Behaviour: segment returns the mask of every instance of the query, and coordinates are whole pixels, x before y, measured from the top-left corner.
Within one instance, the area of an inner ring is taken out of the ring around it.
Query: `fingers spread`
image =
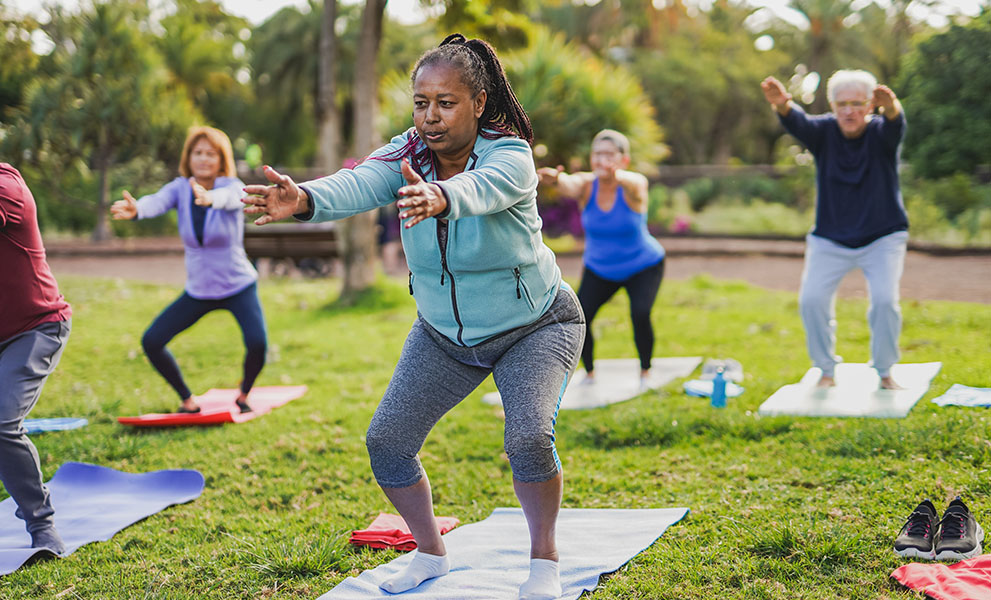
[[[413,185],[424,182],[421,176],[414,171],[408,161],[409,160],[403,159],[401,166],[402,173],[406,181],[411,185]]]
[[[252,196],[265,196],[272,189],[272,186],[264,185],[256,185],[248,185],[241,189],[245,192],[245,194]]]

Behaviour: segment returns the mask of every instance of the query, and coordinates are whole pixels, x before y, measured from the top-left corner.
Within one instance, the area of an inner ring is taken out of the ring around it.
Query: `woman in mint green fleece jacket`
[[[506,416],[504,447],[513,471],[514,487],[529,525],[531,548],[530,575],[518,591],[520,600],[557,598],[561,593],[554,530],[563,488],[561,465],[554,444],[554,427],[562,393],[577,364],[585,329],[584,318],[573,291],[563,282],[552,252],[542,242],[536,204],[537,177],[530,147],[532,132],[528,117],[514,95],[495,52],[487,43],[455,34],[422,56],[413,70],[414,128],[397,136],[355,168],[300,185],[266,167],[271,186],[247,186],[246,212],[262,215],[255,223],[263,224],[292,215],[301,220],[337,220],[397,201],[403,223],[402,241],[410,269],[410,287],[419,312],[404,346],[393,377],[368,429],[366,441],[375,478],[406,521],[417,542],[417,551],[407,568],[378,585],[393,594],[414,588],[425,580],[446,574],[451,567],[433,515],[430,486],[417,455],[429,430],[491,373],[501,394]]]

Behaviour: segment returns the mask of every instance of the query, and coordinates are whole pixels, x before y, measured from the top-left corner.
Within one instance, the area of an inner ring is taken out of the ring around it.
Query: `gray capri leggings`
[[[505,414],[504,448],[516,480],[529,483],[550,480],[560,472],[561,466],[554,443],[554,428],[561,397],[579,358],[585,331],[585,320],[574,291],[563,285],[548,311],[532,324],[508,331],[475,346],[465,347],[453,343],[420,318],[415,321],[405,343],[392,379],[371,421],[366,438],[372,470],[381,487],[398,488],[411,486],[422,478],[423,471],[417,455],[427,435],[440,418],[469,394],[491,373],[500,392]]]

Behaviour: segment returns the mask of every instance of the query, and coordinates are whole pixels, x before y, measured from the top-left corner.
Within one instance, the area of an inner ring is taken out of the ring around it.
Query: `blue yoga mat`
[[[67,547],[66,556],[89,542],[108,540],[120,530],[171,505],[188,502],[198,497],[203,492],[204,480],[202,474],[194,470],[164,470],[138,474],[128,473],[87,463],[69,462],[62,465],[47,484],[55,511],[55,525]],[[11,497],[0,502],[0,575],[5,575],[16,570],[34,555],[48,550],[30,548],[30,535],[25,530],[23,521],[15,516],[16,505]]]
[[[451,564],[451,571],[448,575],[427,581],[412,590],[396,595],[380,590],[378,584],[404,568],[413,556],[409,553],[388,563],[346,579],[318,600],[363,600],[373,598],[393,598],[426,600],[517,599],[519,586],[527,579],[529,567],[529,535],[521,508],[498,508],[484,521],[459,527],[443,536]],[[564,592],[560,599],[572,600],[597,586],[600,575],[615,571],[657,540],[668,527],[682,519],[688,512],[687,508],[664,509],[561,509],[557,527],[561,581]]]
[[[27,434],[34,434],[43,432],[71,430],[83,427],[88,424],[88,420],[84,418],[45,418],[41,419],[24,419],[23,426]]]
[[[983,388],[967,386],[962,384],[953,384],[945,393],[938,397],[931,401],[941,406],[991,407],[991,388]]]

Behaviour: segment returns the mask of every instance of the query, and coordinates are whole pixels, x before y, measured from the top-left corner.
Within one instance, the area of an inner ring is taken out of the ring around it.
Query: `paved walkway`
[[[705,272],[718,279],[741,279],[765,288],[797,292],[802,271],[804,242],[789,240],[761,240],[730,238],[661,238],[669,254],[665,277],[679,281]],[[115,240],[100,246],[76,242],[66,243],[48,242],[49,261],[57,277],[64,274],[131,279],[181,286],[185,277],[181,243],[176,237]],[[920,300],[954,300],[991,304],[991,255],[975,256],[939,256],[910,250],[902,283],[902,298]],[[867,297],[866,282],[859,271],[847,276],[840,288],[841,297]],[[563,273],[570,277],[581,277],[581,257],[577,252],[558,256]],[[262,265],[263,276],[269,270]]]

